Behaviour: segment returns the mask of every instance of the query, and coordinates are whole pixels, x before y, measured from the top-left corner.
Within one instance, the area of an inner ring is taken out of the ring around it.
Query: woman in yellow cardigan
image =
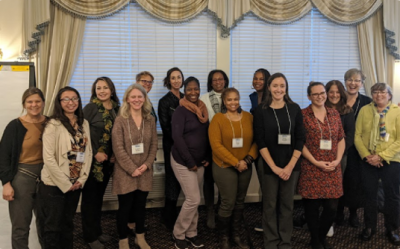
[[[214,179],[220,192],[221,198],[221,202],[218,214],[218,228],[221,235],[220,240],[220,248],[225,249],[231,248],[229,241],[229,230],[232,228],[233,241],[238,248],[250,248],[240,240],[240,232],[244,206],[244,202],[252,173],[252,162],[257,156],[257,149],[256,145],[253,141],[253,117],[249,112],[241,111],[239,102],[240,96],[238,91],[234,88],[226,88],[221,96],[223,103],[223,112],[216,114],[213,118],[209,128],[209,138],[212,149],[213,159],[212,167]]]
[[[355,145],[363,161],[362,173],[363,185],[366,196],[364,211],[364,216],[365,228],[361,234],[361,238],[366,241],[371,239],[376,232],[377,220],[377,196],[379,179],[381,179],[385,197],[384,208],[384,217],[385,221],[386,235],[391,243],[396,245],[400,245],[400,238],[395,232],[399,226],[399,221],[400,195],[399,191],[400,179],[400,108],[391,102],[392,98],[392,92],[390,87],[384,83],[377,83],[371,87],[373,102],[365,106],[361,109],[356,122]]]

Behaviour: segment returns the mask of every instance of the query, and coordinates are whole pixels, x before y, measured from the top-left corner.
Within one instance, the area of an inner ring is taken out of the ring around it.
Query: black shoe
[[[365,228],[362,232],[360,236],[362,240],[367,241],[369,241],[375,233],[375,231],[370,228]]]
[[[321,243],[324,249],[333,249],[334,247],[324,239],[324,240],[321,241]]]
[[[101,234],[98,238],[99,241],[104,244],[105,243],[111,241],[112,237],[106,234]]]
[[[398,246],[399,244],[400,246],[400,239],[399,235],[398,235],[393,231],[389,231],[389,229],[386,233],[386,235],[390,243],[391,243]]]
[[[190,238],[188,237],[184,238],[195,247],[197,248],[204,247],[204,243],[203,242],[198,236],[195,236]]]
[[[188,243],[185,239],[183,240],[178,239],[173,236],[175,235],[172,235],[173,239],[175,242],[175,248],[180,249],[187,249],[189,248],[189,244]]]
[[[357,214],[351,214],[349,218],[349,222],[352,227],[357,228],[361,225],[360,224]]]

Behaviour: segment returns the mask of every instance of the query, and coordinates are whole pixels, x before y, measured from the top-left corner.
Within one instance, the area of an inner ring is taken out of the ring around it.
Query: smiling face
[[[265,81],[264,76],[262,72],[257,72],[254,74],[253,81],[253,88],[258,92],[262,92],[263,90],[264,85]]]
[[[315,107],[320,107],[324,106],[326,99],[326,94],[325,89],[323,85],[316,85],[311,88],[311,92],[308,98],[312,103],[312,105],[317,106]]]
[[[62,93],[61,96],[60,100],[61,106],[65,114],[74,114],[77,109],[79,106],[79,99],[77,95],[74,91],[66,91]]]
[[[188,83],[185,89],[185,98],[191,102],[197,104],[200,94],[200,90],[199,86],[196,81],[192,81]]]
[[[227,109],[227,111],[232,112],[236,112],[240,105],[239,100],[240,100],[239,96],[236,92],[232,91],[233,92],[229,92],[225,97],[223,101],[224,101],[224,104]]]
[[[179,91],[179,90],[181,87],[183,82],[182,81],[182,76],[180,72],[181,71],[173,71],[170,76],[170,79],[171,89]]]
[[[30,95],[32,96],[27,97],[24,103],[24,107],[26,110],[28,115],[31,116],[40,116],[42,111],[44,107],[44,102],[41,97],[37,94]]]
[[[275,101],[280,101],[284,100],[284,96],[286,95],[286,91],[287,91],[285,79],[281,77],[279,77],[272,80],[272,81],[268,88],[269,91],[271,92],[272,98]]]
[[[137,89],[132,89],[128,96],[127,95],[127,100],[126,100],[129,105],[131,110],[137,110],[135,111],[141,110],[142,107],[145,101],[145,98],[141,91]]]
[[[151,76],[149,75],[142,75],[138,83],[143,86],[143,87],[146,91],[148,93],[151,91],[153,83],[153,80]]]
[[[328,94],[328,98],[329,102],[333,104],[333,105],[337,105],[339,102],[341,98],[339,90],[337,86],[336,85],[332,85],[329,90],[327,94]]]
[[[214,91],[220,93],[224,90],[225,84],[225,80],[222,73],[218,72],[217,72],[213,74],[212,79],[212,87]]]
[[[383,90],[379,91],[380,90],[376,90],[372,92],[372,97],[373,101],[378,107],[383,108],[388,104],[391,99],[391,95],[389,94],[387,90]]]
[[[354,95],[358,94],[359,91],[362,86],[362,79],[360,74],[353,74],[352,76],[345,81],[346,88],[349,95]]]
[[[96,83],[96,87],[95,89],[96,93],[96,97],[102,102],[109,101],[111,97],[111,90],[108,85],[104,80],[100,80]]]

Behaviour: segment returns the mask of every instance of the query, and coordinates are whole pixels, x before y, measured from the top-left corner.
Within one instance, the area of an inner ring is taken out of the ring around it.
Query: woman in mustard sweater
[[[257,156],[257,149],[256,145],[253,141],[253,117],[249,112],[243,111],[238,111],[240,95],[238,91],[234,88],[228,88],[222,93],[223,107],[227,110],[215,115],[209,127],[209,138],[212,149],[213,159],[212,167],[214,179],[220,192],[221,198],[221,202],[218,214],[218,226],[221,235],[220,240],[220,248],[232,248],[229,244],[229,232],[232,217],[232,229],[233,241],[238,248],[250,248],[240,240],[240,230],[244,206],[244,202],[252,173],[252,162]]]

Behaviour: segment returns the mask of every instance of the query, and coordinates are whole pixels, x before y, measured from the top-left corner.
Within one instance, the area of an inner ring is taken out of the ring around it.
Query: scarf
[[[213,89],[211,92],[210,90],[209,96],[210,102],[215,114],[221,112],[220,101],[219,101],[221,97],[221,93],[216,93]]]
[[[370,137],[369,150],[373,153],[375,153],[376,146],[382,142],[385,141],[386,133],[386,127],[385,122],[386,114],[390,108],[391,102],[389,102],[389,103],[383,111],[379,113],[378,111],[374,112],[374,116],[373,120],[371,133]],[[376,107],[376,103],[374,106]],[[378,136],[378,132],[379,130],[379,134]]]
[[[388,105],[382,112],[378,113],[380,118],[379,119],[379,128],[380,138],[383,142],[386,136],[386,131],[385,120],[386,114],[390,108],[390,105]]]
[[[99,113],[102,113],[102,117],[104,124],[103,134],[100,140],[99,141],[99,145],[98,152],[105,153],[108,151],[109,146],[109,142],[111,138],[111,134],[113,123],[113,119],[111,115],[109,110],[105,109],[102,102],[96,97],[94,98],[93,98],[91,102],[97,105]],[[94,175],[95,179],[99,182],[103,182],[104,173],[103,172],[103,163],[101,163],[95,160],[93,160],[93,167],[92,172]],[[112,100],[111,99],[112,109],[114,109],[117,107],[117,103]]]
[[[198,104],[197,105],[191,102],[185,98],[181,98],[183,99],[180,99],[179,104],[187,109],[193,113],[197,115],[198,118],[201,123],[206,123],[208,120],[208,114],[207,109],[204,103],[200,100],[198,100]]]

